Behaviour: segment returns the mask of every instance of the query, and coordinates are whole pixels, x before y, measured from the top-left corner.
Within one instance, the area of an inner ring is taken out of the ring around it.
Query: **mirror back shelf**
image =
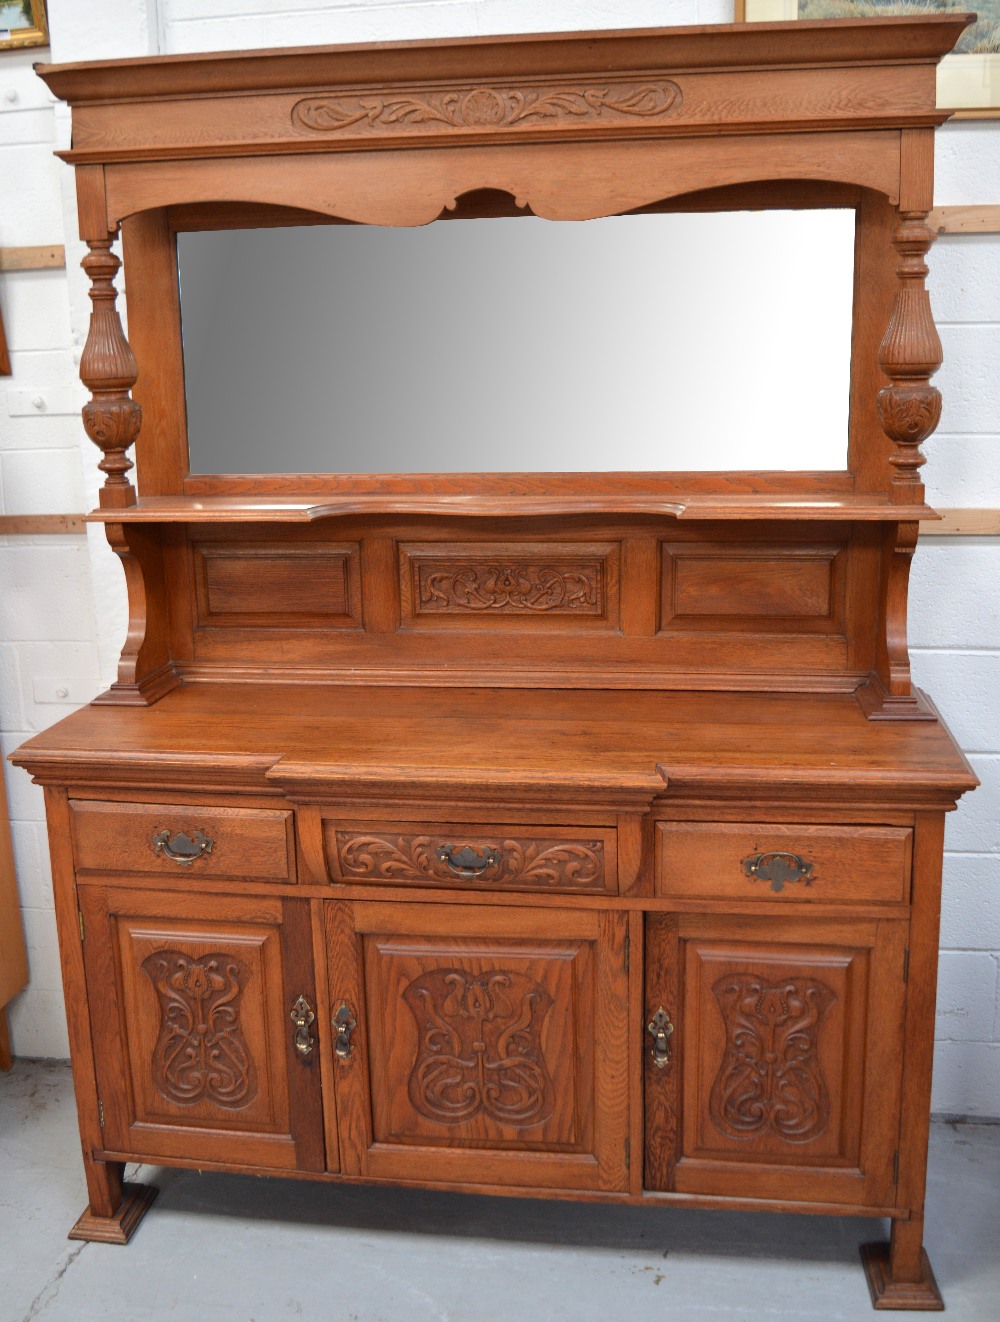
[[[128,346],[103,293],[99,343],[87,362],[108,479],[99,513],[136,586],[130,639],[111,701],[149,701],[178,679],[292,678],[385,683],[745,688],[876,692],[871,714],[921,715],[905,658],[906,569],[924,503],[918,446],[936,421],[935,336],[923,287],[923,218],[931,203],[934,66],[963,25],[956,17],[911,20],[597,34],[368,48],[220,55],[41,69],[52,89],[72,102],[81,232],[99,254],[121,226],[135,390],[142,413],[135,492],[127,480]]]

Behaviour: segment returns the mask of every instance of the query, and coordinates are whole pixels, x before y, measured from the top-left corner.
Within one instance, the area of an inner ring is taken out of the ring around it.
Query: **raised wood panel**
[[[833,545],[716,544],[671,542],[663,544],[662,605],[662,628],[667,631],[696,629],[750,631],[758,630],[843,632],[844,626],[844,593],[845,547]]]
[[[271,544],[196,543],[193,548],[199,623],[205,626],[229,626],[272,629],[295,628],[359,628],[361,624],[359,549],[357,545],[311,543],[305,545]]]
[[[294,1051],[288,989],[295,986],[315,1003],[306,903],[263,901],[249,910],[237,900],[199,898],[196,918],[185,914],[185,903],[156,893],[89,887],[82,896],[88,985],[100,1012],[95,1015],[99,1084],[106,1105],[105,1146],[148,1156],[180,1157],[281,1168],[322,1169],[318,1052],[304,1058]],[[285,928],[297,929],[290,940]]]
[[[894,1198],[893,1157],[898,1141],[896,1112],[902,1065],[898,1050],[891,1049],[902,1024],[904,923],[838,924],[805,920],[764,925],[759,920],[681,918],[678,927],[683,985],[683,1013],[674,1044],[682,1059],[683,1114],[673,1186],[680,1192],[720,1193],[738,1184],[742,1195],[884,1206]]]
[[[469,628],[549,630],[571,628],[616,629],[619,616],[619,547],[616,543],[520,542],[444,542],[400,545],[400,587],[404,628]]]
[[[295,881],[294,824],[291,810],[191,806],[187,804],[157,804],[71,800],[70,809],[76,865],[81,871],[139,873],[196,881],[200,878],[232,878],[253,881]],[[203,839],[212,845],[187,861],[172,857],[170,853],[195,850]],[[157,848],[157,839],[167,832],[167,837]],[[182,833],[188,841],[177,840]]]
[[[437,906],[427,912],[396,904],[356,904],[349,906],[364,972],[363,1007],[356,1017],[363,1028],[369,1077],[367,1099],[359,1097],[356,1062],[342,1061],[349,1086],[337,1094],[343,1124],[358,1126],[351,1113],[363,1104],[371,1107],[370,1147],[360,1156],[362,1173],[396,1179],[472,1180],[528,1186],[626,1190],[625,1150],[628,1133],[626,923],[624,915],[548,909],[543,911],[453,909]],[[340,1000],[337,969],[351,964],[342,947],[331,955],[331,1005]]]
[[[324,841],[332,878],[346,882],[418,885],[491,891],[514,890],[550,892],[617,893],[616,832],[612,829],[505,825],[501,827],[465,823],[422,825],[387,822],[346,822],[324,821]]]
[[[657,822],[656,839],[655,891],[659,895],[760,901],[784,904],[804,902],[905,902],[909,896],[913,831],[900,827],[811,825],[726,822]],[[747,863],[762,855],[762,875],[748,872]],[[798,859],[807,867],[803,875],[798,875]]]

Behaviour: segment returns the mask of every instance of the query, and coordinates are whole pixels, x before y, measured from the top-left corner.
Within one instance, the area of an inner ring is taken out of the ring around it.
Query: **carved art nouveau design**
[[[601,615],[604,609],[602,562],[596,561],[569,566],[509,561],[470,561],[459,563],[426,560],[415,564],[416,588],[415,615],[473,611],[503,614],[530,613],[554,613]]]
[[[478,851],[491,847],[500,853],[500,861],[483,869],[477,880],[485,884],[506,885],[531,885],[603,890],[605,881],[604,841],[595,840],[580,842],[567,840],[498,838],[487,842],[478,837],[450,837],[425,835],[379,835],[338,830],[336,839],[342,875],[347,879],[354,877],[390,881],[455,881],[457,875],[437,856],[442,844],[469,844]]]
[[[717,981],[712,988],[725,1024],[727,1047],[710,1095],[710,1116],[717,1129],[733,1139],[772,1135],[793,1143],[807,1142],[824,1132],[830,1120],[830,1099],[818,1058],[817,1035],[821,1019],[836,997],[832,989],[816,979],[801,976],[772,985],[753,974],[732,974]]]
[[[251,972],[240,960],[223,953],[212,953],[197,959],[176,950],[160,950],[147,957],[141,966],[153,985],[159,998],[161,1022],[152,1061],[152,1082],[164,1097],[178,1104],[193,1104],[204,1100],[225,1109],[238,1109],[250,1104],[257,1092],[256,1071],[240,1026],[240,1002]]]
[[[541,1124],[553,1112],[554,1087],[541,1050],[540,1032],[553,1000],[546,990],[522,973],[498,971],[477,976],[455,969],[434,969],[409,984],[403,994],[416,1022],[419,1046],[407,1087],[413,1108],[430,1120],[446,1124],[457,1124],[482,1113],[504,1126],[525,1127]]]
[[[297,127],[321,133],[404,131],[429,125],[462,130],[500,130],[538,125],[603,121],[619,124],[624,120],[656,121],[679,111],[683,99],[679,86],[669,79],[653,82],[592,84],[545,89],[483,86],[439,92],[416,92],[387,97],[376,94],[331,94],[303,99],[292,108],[292,121]]]

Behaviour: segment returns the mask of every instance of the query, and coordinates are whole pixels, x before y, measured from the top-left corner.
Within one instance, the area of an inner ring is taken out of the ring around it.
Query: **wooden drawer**
[[[907,827],[791,825],[739,823],[659,822],[656,830],[656,891],[657,895],[794,902],[853,901],[902,902],[908,901],[912,834]]]
[[[273,881],[294,881],[294,842],[293,815],[291,811],[164,804],[139,804],[77,800],[70,803],[76,865],[81,871]]]
[[[331,878],[347,883],[397,884],[494,890],[617,893],[616,833],[613,828],[432,823],[340,822],[324,822],[324,842]]]

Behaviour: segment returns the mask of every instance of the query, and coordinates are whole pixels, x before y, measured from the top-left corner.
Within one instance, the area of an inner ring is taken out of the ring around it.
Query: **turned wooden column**
[[[141,407],[129,394],[138,376],[136,362],[124,333],[116,305],[117,292],[113,283],[121,262],[111,250],[114,237],[88,241],[89,252],[81,262],[91,281],[90,297],[93,305],[88,336],[81,359],[79,376],[93,396],[81,412],[88,437],[104,452],[99,467],[107,476],[99,498],[102,507],[122,508],[136,503],[136,490],[126,476],[133,465],[126,452],[136,439],[141,425]]]
[[[895,447],[889,461],[893,468],[891,498],[895,504],[920,504],[924,498],[924,489],[918,470],[926,462],[919,445],[935,430],[941,415],[941,394],[929,381],[941,365],[943,355],[925,284],[928,269],[924,258],[936,235],[928,224],[925,212],[902,212],[892,242],[899,255],[897,270],[899,285],[889,323],[879,349],[879,364],[891,383],[878,393],[877,404],[881,425]]]

